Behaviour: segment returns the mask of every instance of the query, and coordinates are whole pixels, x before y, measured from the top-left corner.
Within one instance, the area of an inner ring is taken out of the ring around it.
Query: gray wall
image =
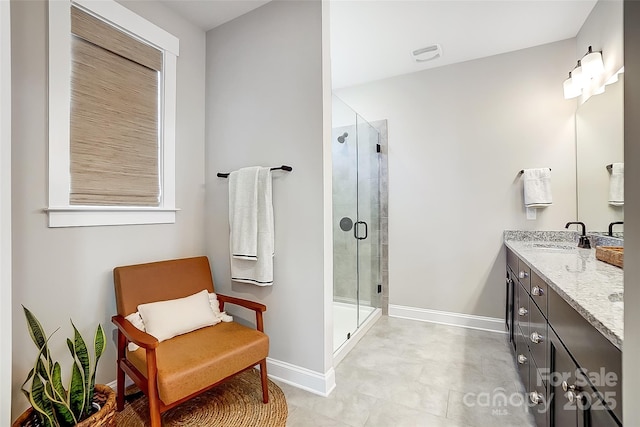
[[[323,115],[321,21],[322,12],[320,2],[274,1],[207,33],[207,58],[206,177],[207,185],[205,234],[217,291],[259,301],[269,306],[265,316],[265,328],[271,340],[270,358],[285,362],[317,372],[325,371],[324,323],[325,271],[323,257]],[[283,164],[292,165],[293,173],[273,172],[273,194],[275,232],[274,286],[263,288],[248,284],[230,282],[229,257],[228,180],[215,177],[217,172],[227,172],[251,165],[276,166]],[[251,318],[250,313],[238,313],[247,319]]]
[[[625,185],[625,209],[626,213],[625,230],[625,266],[624,270],[625,294],[623,365],[624,426],[640,426],[640,412],[636,405],[640,400],[640,390],[637,386],[640,382],[640,367],[638,363],[640,352],[640,310],[637,309],[640,302],[640,263],[635,262],[640,256],[640,188],[637,184],[640,180],[640,123],[638,119],[640,115],[640,25],[640,1],[624,1],[624,22],[625,90],[625,103],[624,107],[625,117],[625,181],[630,184]]]
[[[559,229],[576,217],[574,103],[563,99],[562,82],[566,73],[573,65],[575,53],[575,39],[383,80],[337,91],[338,96],[369,120],[388,119],[389,135],[389,304],[493,317],[502,317],[505,267],[502,233],[504,229]],[[552,170],[553,206],[538,211],[538,220],[526,220],[519,169],[549,166]]]
[[[12,28],[13,150],[12,154],[13,278],[13,375],[12,418],[16,418],[29,404],[19,390],[37,354],[26,329],[21,303],[33,311],[49,333],[60,327],[51,344],[54,356],[62,360],[63,371],[68,374],[71,360],[64,339],[70,335],[70,317],[85,336],[90,337],[99,321],[111,339],[110,317],[116,312],[111,271],[115,266],[177,257],[199,255],[204,253],[204,122],[205,34],[156,2],[126,2],[126,6],[180,38],[180,55],[178,62],[176,144],[176,201],[180,210],[175,224],[51,229],[47,227],[47,218],[43,211],[47,201],[47,53],[46,40],[47,10],[46,3],[39,1],[13,1],[11,10]],[[115,346],[110,338],[107,351],[102,360],[97,377],[98,382],[107,383],[115,379]]]

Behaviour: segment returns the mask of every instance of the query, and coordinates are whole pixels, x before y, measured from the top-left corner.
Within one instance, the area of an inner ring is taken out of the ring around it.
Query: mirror
[[[624,215],[624,206],[610,206],[609,201],[611,171],[607,169],[607,165],[623,162],[623,74],[619,74],[619,81],[606,86],[605,92],[599,95],[594,95],[578,108],[576,112],[577,191],[577,205],[578,219],[587,225],[588,231],[606,235],[611,222],[623,221]],[[615,236],[622,237],[623,225],[615,225],[613,229]]]

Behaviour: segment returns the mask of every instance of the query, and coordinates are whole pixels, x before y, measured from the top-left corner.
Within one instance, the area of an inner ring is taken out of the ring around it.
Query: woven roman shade
[[[72,6],[71,10],[72,34],[70,145],[70,164],[71,180],[70,205],[159,206],[160,196],[159,163],[159,84],[162,67],[162,52],[120,31],[114,27]]]

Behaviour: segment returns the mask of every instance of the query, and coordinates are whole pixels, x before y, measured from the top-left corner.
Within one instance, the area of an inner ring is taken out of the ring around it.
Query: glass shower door
[[[380,306],[378,286],[380,282],[379,199],[378,131],[341,101],[334,97],[333,110],[334,129],[332,134],[334,249],[334,351],[347,341],[374,310]]]
[[[354,236],[354,230],[357,220],[358,185],[358,164],[356,130],[355,125],[342,126],[334,129],[332,137],[333,157],[333,195],[334,285],[334,299],[333,303],[334,325],[334,351],[347,341],[356,330],[358,326],[358,267],[357,263],[358,241]],[[352,117],[352,123],[355,123],[355,113]]]
[[[377,149],[379,132],[365,120],[358,116],[357,120],[358,154],[358,198],[357,209],[358,225],[354,235],[357,241],[358,298],[358,326],[362,325],[367,318],[380,304],[380,292],[378,287],[381,283],[380,262],[380,252],[379,183],[379,157]]]

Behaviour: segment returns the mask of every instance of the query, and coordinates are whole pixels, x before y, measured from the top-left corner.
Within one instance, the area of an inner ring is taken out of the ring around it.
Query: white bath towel
[[[525,169],[523,178],[524,182],[524,203],[527,208],[541,208],[549,206],[552,204],[551,182],[551,172],[549,168],[538,168],[536,169]]]
[[[274,222],[272,196],[272,184],[270,168],[264,167],[243,168],[236,172],[232,172],[229,177],[229,205],[231,264],[231,277],[232,281],[249,283],[261,286],[268,286],[273,284],[274,228]],[[245,172],[250,178],[252,171],[256,171],[256,178],[255,185],[249,185],[251,180],[247,179],[246,185],[241,185],[237,178]],[[238,212],[246,209],[251,212]],[[240,224],[235,223],[239,220]]]
[[[258,216],[258,188],[258,176],[260,167],[248,167],[230,173],[229,178],[229,216],[231,233],[230,238],[230,250],[232,258],[255,260],[257,259]]]
[[[614,206],[624,206],[624,163],[613,163],[610,176],[609,197],[609,205]]]

